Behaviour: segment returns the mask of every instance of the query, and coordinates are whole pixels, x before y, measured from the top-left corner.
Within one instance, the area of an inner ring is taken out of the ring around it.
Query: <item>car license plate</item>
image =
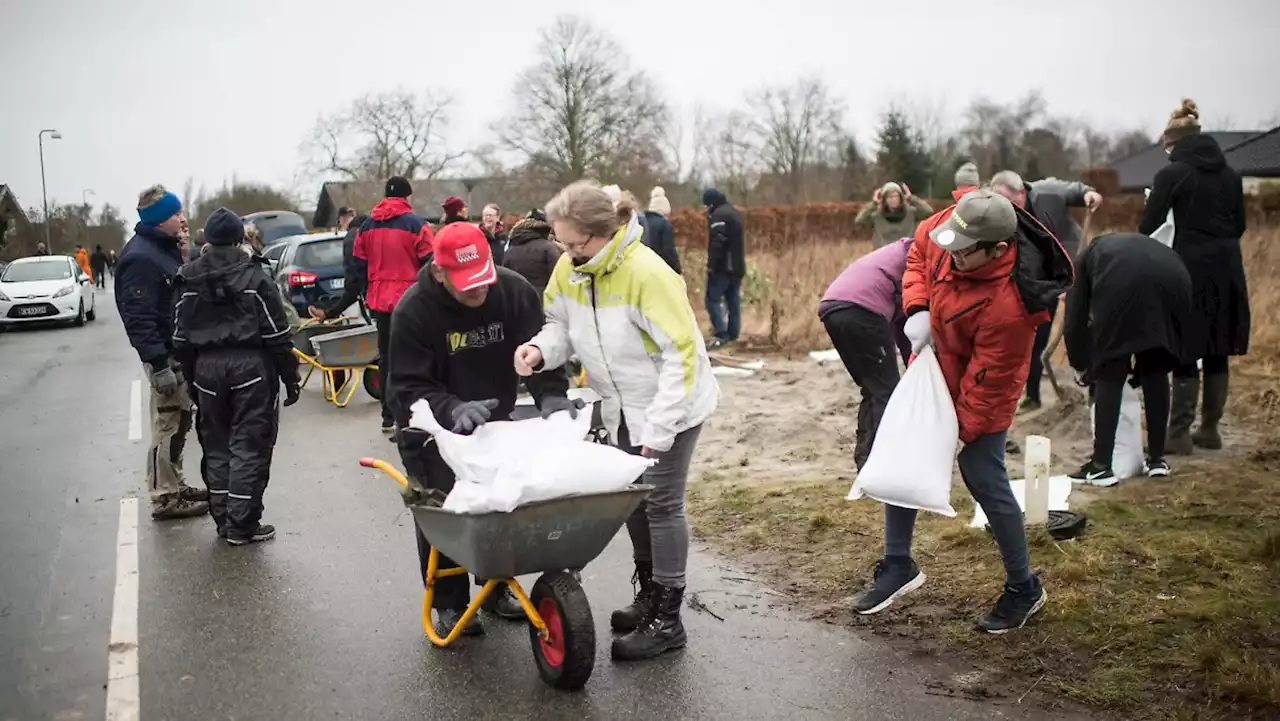
[[[345,278],[339,278],[331,281],[331,288],[336,290],[340,290],[344,289],[345,285]]]
[[[19,315],[29,317],[45,315],[45,309],[42,307],[19,308]]]

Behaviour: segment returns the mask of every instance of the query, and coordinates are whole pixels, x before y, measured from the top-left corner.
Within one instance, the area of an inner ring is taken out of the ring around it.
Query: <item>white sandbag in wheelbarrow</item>
[[[864,496],[899,507],[930,511],[951,517],[958,515],[950,504],[951,480],[959,432],[955,408],[932,346],[925,348],[910,365],[890,397],[875,436],[870,455],[851,488],[846,500],[855,500]]]
[[[548,419],[534,418],[518,421],[497,421],[484,424],[469,436],[459,435],[446,430],[439,424],[426,400],[418,400],[411,408],[410,426],[431,433],[443,458],[457,476],[455,486],[442,506],[444,510],[468,514],[511,511],[524,504],[579,494],[620,490],[634,483],[656,460],[629,454],[616,448],[585,440],[591,429],[591,413],[585,409],[573,420],[567,412],[556,413]]]

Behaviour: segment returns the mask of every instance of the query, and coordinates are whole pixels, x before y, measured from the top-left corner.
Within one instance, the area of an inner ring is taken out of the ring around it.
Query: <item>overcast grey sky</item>
[[[0,182],[9,184],[25,208],[41,204],[37,131],[56,127],[64,139],[45,142],[49,201],[80,202],[84,188],[96,191],[90,202],[121,205],[131,223],[138,190],[156,181],[180,191],[187,178],[212,189],[233,178],[293,186],[300,161],[299,146],[318,115],[369,91],[440,87],[457,96],[450,145],[465,148],[488,140],[488,125],[503,114],[515,75],[532,60],[538,27],[560,13],[577,13],[611,32],[635,63],[651,72],[675,111],[689,117],[695,104],[727,109],[752,87],[817,72],[848,105],[848,123],[868,142],[878,114],[890,101],[915,98],[944,103],[955,116],[977,94],[1005,102],[1039,87],[1053,112],[1081,116],[1108,128],[1141,127],[1157,133],[1183,94],[1197,100],[1208,126],[1225,118],[1250,129],[1280,112],[1279,0],[1076,0],[1072,2],[917,0],[913,2],[829,0],[724,3],[657,0],[630,3],[557,0],[473,0],[459,3],[316,0],[225,0],[197,3],[151,0],[0,0],[2,111],[0,115]],[[312,206],[318,187],[305,186],[304,205]]]

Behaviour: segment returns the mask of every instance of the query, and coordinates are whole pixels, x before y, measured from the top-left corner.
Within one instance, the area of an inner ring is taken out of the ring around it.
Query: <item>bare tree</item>
[[[349,107],[334,114],[321,116],[314,127],[307,145],[318,171],[340,174],[351,180],[381,180],[394,175],[412,178],[434,178],[464,154],[446,149],[445,139],[452,99],[446,94],[427,92],[420,96],[401,90],[366,95],[353,101]]]
[[[844,109],[842,102],[832,96],[824,82],[816,77],[808,77],[791,86],[767,86],[748,95],[747,104],[751,114],[749,128],[764,165],[783,185],[783,202],[800,202],[806,199],[804,183],[807,172],[818,167],[838,166]]]
[[[735,202],[747,204],[761,177],[760,149],[751,140],[751,121],[745,113],[737,111],[719,115],[707,115],[700,110],[695,118],[694,133],[694,143],[698,156],[695,172],[704,185],[716,187],[724,192]]]
[[[1003,169],[1016,169],[1024,164],[1022,149],[1023,135],[1044,117],[1045,103],[1040,93],[1033,91],[1014,103],[1007,106],[982,98],[974,100],[965,111],[965,123],[960,132],[961,138],[967,148],[968,153],[978,165],[983,178]]]
[[[606,179],[639,171],[660,169],[663,165],[662,140],[669,118],[668,109],[650,78],[641,70],[631,70],[627,56],[608,35],[578,17],[562,16],[540,32],[538,61],[520,75],[513,89],[514,111],[495,128],[503,145],[521,156],[528,169],[562,184],[588,176]]]

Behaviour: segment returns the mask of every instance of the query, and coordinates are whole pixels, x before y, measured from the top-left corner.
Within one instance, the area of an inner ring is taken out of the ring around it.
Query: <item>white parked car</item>
[[[71,321],[76,327],[94,319],[96,314],[96,297],[94,283],[81,270],[73,258],[66,256],[52,255],[22,258],[11,262],[0,274],[0,329],[17,323],[41,321]]]

